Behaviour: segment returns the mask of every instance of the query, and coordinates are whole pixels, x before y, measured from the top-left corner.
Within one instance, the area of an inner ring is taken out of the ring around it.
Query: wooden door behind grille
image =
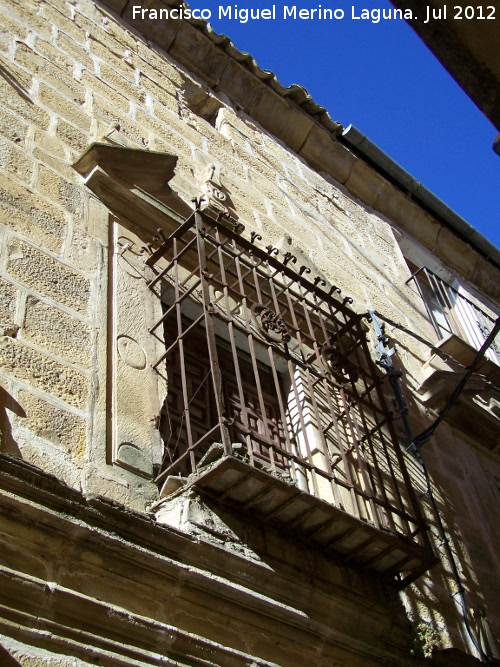
[[[223,388],[225,403],[229,418],[233,423],[230,429],[232,442],[245,442],[243,434],[248,430],[254,458],[264,464],[274,464],[282,470],[289,469],[289,460],[280,453],[280,449],[286,449],[286,441],[284,433],[284,427],[280,415],[278,399],[274,392],[275,384],[270,370],[259,364],[258,369],[259,377],[265,408],[265,418],[261,412],[254,370],[250,362],[245,359],[240,355],[237,360],[241,377],[244,401],[242,406],[230,353],[220,349],[219,354],[219,361],[223,376]],[[246,411],[247,429],[245,423],[244,410]]]
[[[280,418],[278,399],[272,392],[274,384],[271,372],[265,368],[258,366],[259,378],[263,391],[266,414],[264,419],[260,407],[254,371],[250,362],[238,355],[237,359],[243,387],[244,405],[242,406],[235,377],[235,368],[231,353],[219,344],[217,349],[223,384],[223,393],[227,418],[232,424],[230,431],[232,441],[242,443],[248,453],[248,444],[243,434],[248,432],[253,456],[261,463],[275,465],[283,471],[289,467],[288,459],[278,450],[285,448],[284,426]],[[183,340],[183,358],[191,437],[193,444],[201,439],[217,422],[208,349],[203,330],[191,332]],[[189,446],[182,383],[180,349],[177,344],[167,357],[168,393],[162,412],[161,429],[165,444],[165,462],[172,463],[185,455]],[[175,341],[175,323],[172,319],[167,322],[165,329],[167,348]],[[194,458],[197,463],[206,452],[213,440],[208,439],[195,449]],[[190,474],[189,457],[184,457],[179,469],[180,474]]]
[[[189,409],[190,430],[193,444],[197,442],[216,422],[210,366],[206,345],[200,336],[193,336],[186,340],[184,347],[184,361],[186,384],[186,392]],[[161,429],[166,449],[166,460],[172,462],[177,460],[187,452],[189,444],[185,414],[182,384],[180,354],[177,346],[167,358],[168,390],[166,401],[162,411]],[[202,447],[196,448],[195,459],[199,461],[211,443],[203,443]],[[180,467],[181,474],[187,474],[191,472],[189,458],[185,458]]]

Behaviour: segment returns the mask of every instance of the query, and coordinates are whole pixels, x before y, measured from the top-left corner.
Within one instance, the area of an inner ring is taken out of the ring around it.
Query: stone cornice
[[[344,568],[338,570],[337,577],[346,577],[346,587],[319,577],[312,596],[309,577],[271,565],[270,561],[254,562],[155,522],[151,516],[131,511],[101,497],[87,498],[37,468],[14,457],[0,454],[0,520],[3,537],[0,602],[2,623],[17,624],[23,638],[33,630],[52,634],[58,642],[80,641],[112,651],[118,633],[127,638],[124,657],[131,651],[152,650],[151,636],[166,633],[182,655],[186,651],[185,642],[192,642],[199,654],[212,649],[217,655],[217,664],[240,665],[249,664],[247,655],[217,643],[217,638],[205,639],[174,628],[173,616],[181,612],[191,614],[197,609],[212,608],[214,599],[218,600],[221,615],[239,622],[251,624],[307,652],[314,646],[328,645],[327,656],[334,646],[366,658],[366,664],[408,664],[403,657],[408,636],[405,623],[395,614],[383,613],[376,600],[389,604],[388,592],[383,593],[379,584]],[[98,581],[99,594],[96,599],[91,593],[93,580]],[[363,637],[357,631],[361,618],[364,626]],[[129,591],[126,605],[121,605],[125,591]],[[176,651],[172,650],[169,655],[175,659]],[[274,664],[263,660],[259,665]]]

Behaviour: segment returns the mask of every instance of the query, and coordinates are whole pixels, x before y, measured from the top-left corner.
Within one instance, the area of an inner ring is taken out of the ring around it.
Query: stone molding
[[[202,548],[196,536],[184,534],[174,528],[158,525],[150,515],[134,512],[101,497],[86,497],[35,467],[11,456],[1,455],[0,485],[1,527],[4,538],[0,593],[0,627],[10,636],[33,645],[41,641],[47,650],[70,649],[85,658],[95,654],[109,658],[109,652],[114,652],[120,665],[139,664],[165,664],[165,657],[183,665],[197,665],[209,652],[213,664],[232,666],[255,664],[261,666],[273,665],[271,645],[280,644],[276,654],[284,657],[278,664],[291,664],[291,650],[303,664],[330,664],[333,657],[348,665],[419,664],[408,656],[408,626],[380,583],[363,581],[363,576],[331,565],[345,585],[333,581],[324,565],[315,573],[316,583],[311,590],[310,576],[269,561],[257,562],[205,541]],[[253,657],[243,650],[241,640],[234,641],[235,627],[254,628],[266,658]],[[197,632],[207,624],[205,637],[191,633],[182,619],[198,617]],[[93,596],[94,584],[98,585],[99,597]],[[217,626],[213,626],[213,614],[217,616]]]

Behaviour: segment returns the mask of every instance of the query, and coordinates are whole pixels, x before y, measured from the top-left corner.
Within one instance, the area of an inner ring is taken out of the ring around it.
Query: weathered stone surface
[[[33,156],[41,163],[45,166],[56,172],[66,180],[71,181],[75,180],[75,174],[68,164],[66,159],[61,160],[61,159],[48,154],[42,149],[37,147],[33,151]]]
[[[174,112],[177,112],[179,107],[177,96],[178,89],[167,79],[156,81],[147,76],[140,70],[140,86],[143,91],[151,96],[162,105]],[[142,71],[143,64],[139,60],[138,65]]]
[[[94,61],[89,52],[83,47],[78,44],[74,39],[60,30],[57,36],[57,45],[61,51],[69,56],[77,62],[91,71],[94,69]]]
[[[62,448],[76,460],[81,462],[85,452],[86,421],[75,415],[56,407],[26,391],[21,391],[18,396],[18,400],[26,415],[21,421],[22,425],[36,435]]]
[[[46,129],[49,124],[49,114],[39,107],[34,104],[29,94],[29,90],[32,82],[31,78],[24,73],[19,73],[15,71],[13,65],[9,65],[6,69],[8,76],[8,82],[2,77],[0,80],[0,93],[3,105],[20,117],[20,119]]]
[[[221,50],[204,38],[200,32],[192,25],[185,22],[180,22],[172,45],[168,48],[169,54],[175,59],[184,64],[189,62],[190,70],[199,75],[207,82],[210,87],[215,87],[219,82],[229,60],[227,55]],[[192,63],[197,63],[194,67]]]
[[[126,21],[136,29],[139,33],[147,31],[148,37],[156,46],[168,51],[174,40],[179,29],[179,24],[175,21],[162,22],[148,19],[144,20],[133,20],[132,6],[128,2],[122,14]],[[150,4],[149,2],[142,5],[146,8]],[[143,54],[145,49],[143,46]]]
[[[252,110],[249,105],[261,95],[261,84],[244,66],[229,58],[225,67],[218,87],[225,92],[234,103],[242,106],[245,112],[251,114]]]
[[[141,240],[124,227],[115,225],[115,234],[119,244],[113,249],[117,255],[125,244],[129,245],[131,251],[125,251],[122,257],[118,257],[114,268],[112,280],[114,291],[111,304],[114,327],[111,343],[114,347],[112,373],[114,390],[107,396],[113,410],[112,450],[114,462],[143,476],[151,477],[153,473],[153,462],[161,446],[155,424],[155,417],[160,414],[162,396],[158,394],[158,377],[150,369],[161,354],[162,349],[157,340],[147,334],[148,323],[157,319],[161,314],[160,305],[157,298],[144,292],[143,272],[144,268],[135,252],[140,246]]]
[[[73,63],[56,48],[44,41],[38,40],[37,45],[39,51],[42,47],[42,54],[36,52],[23,44],[19,45],[16,54],[16,60],[20,65],[52,87],[56,88],[66,98],[79,105],[85,101],[85,90],[83,86],[73,79]],[[47,98],[48,93],[44,93],[44,98]]]
[[[143,148],[149,145],[148,138],[148,131],[139,125],[141,112],[137,110],[137,122],[131,121],[126,114],[110,104],[99,94],[93,93],[93,115],[101,124],[102,130],[101,134],[109,130],[110,124],[119,122],[120,127],[120,131],[126,138],[130,145],[134,145]]]
[[[86,87],[96,93],[98,93],[106,99],[111,104],[127,114],[130,108],[130,104],[125,91],[123,91],[118,87],[119,92],[105,79],[100,79],[88,71],[83,71],[82,80]]]
[[[129,68],[130,73],[131,71],[132,82],[128,81],[122,72],[117,70],[113,67],[102,64],[100,66],[100,77],[106,84],[114,90],[118,90],[132,102],[142,105],[144,105],[145,99],[145,94],[135,83],[135,73],[133,69]]]
[[[5,8],[25,25],[29,25],[32,29],[37,31],[41,35],[48,37],[51,35],[51,24],[38,15],[37,4],[34,0],[28,0],[25,2],[20,2],[17,0],[4,0],[2,3]]]
[[[0,133],[10,141],[17,144],[20,144],[25,141],[28,129],[28,125],[23,121],[10,112],[0,109]]]
[[[6,329],[11,329],[14,322],[18,290],[10,283],[3,278],[0,278],[0,318],[1,328]]]
[[[20,41],[26,38],[27,32],[26,28],[17,20],[12,17],[8,15],[4,12],[2,17],[2,21],[3,35],[8,38],[9,34],[13,37],[17,37]]]
[[[66,223],[63,213],[45,199],[20,185],[15,183],[5,175],[0,174],[0,210],[2,214],[1,222],[14,230],[25,234],[33,241],[48,248],[49,250],[58,251],[61,247],[66,231]]]
[[[78,25],[76,21],[72,20],[68,10],[68,6],[64,3],[57,3],[57,7],[54,3],[43,3],[40,8],[40,15],[51,27],[54,26],[69,36],[80,44],[84,45],[86,41],[85,31]],[[52,29],[48,35],[49,39],[52,35]]]
[[[29,287],[78,312],[86,313],[90,291],[89,282],[79,274],[49,256],[22,242],[13,242],[9,249],[9,258],[7,269],[12,276]]]
[[[89,142],[87,135],[77,129],[72,125],[60,118],[57,122],[56,132],[58,137],[67,145],[76,151],[81,152],[85,149]]]
[[[8,337],[1,337],[0,342],[0,366],[4,372],[50,394],[75,407],[84,409],[88,398],[89,382],[87,378],[77,371],[63,365],[35,350],[24,345],[20,342]]]
[[[89,37],[90,50],[100,59],[100,70],[103,80],[107,81],[106,73],[113,76],[113,80],[109,83],[119,90],[122,86],[124,90],[129,89],[130,84],[135,82],[136,77],[132,59],[126,46],[114,39],[110,35],[97,30],[94,25]],[[127,80],[126,82],[119,78],[114,78],[114,74],[119,74]],[[135,52],[135,43],[133,49]]]
[[[89,326],[83,322],[30,296],[27,298],[24,325],[22,329],[22,337],[34,344],[70,361],[75,364],[88,367],[91,360],[91,334]]]
[[[181,156],[192,156],[192,146],[186,141],[182,135],[172,130],[167,124],[163,123],[152,116],[138,110],[136,118],[139,124],[144,128],[141,131],[142,136],[146,136],[150,133],[156,135],[163,140],[168,147],[168,151]]]
[[[40,84],[39,97],[40,101],[44,107],[73,124],[80,130],[86,132],[90,131],[91,120],[90,116],[78,106],[49,88],[45,84]]]
[[[15,176],[15,178],[28,184],[31,182],[35,166],[34,160],[23,151],[19,149],[12,142],[0,137],[0,168],[2,168],[7,172]]]
[[[61,177],[45,167],[41,166],[39,170],[37,184],[38,191],[43,194],[53,202],[58,204],[72,214],[80,218],[85,218],[85,196],[81,189],[73,183]],[[76,181],[76,174],[73,175]]]
[[[68,151],[65,145],[59,138],[45,132],[36,129],[35,134],[35,143],[38,149],[34,149],[40,151],[39,155],[42,156],[49,155],[59,159],[60,168],[64,168],[67,166],[68,158]],[[41,162],[44,158],[40,157]]]
[[[67,261],[77,269],[87,274],[94,274],[98,268],[102,257],[102,251],[99,243],[87,233],[79,228],[73,230],[70,246],[67,252],[66,257]]]

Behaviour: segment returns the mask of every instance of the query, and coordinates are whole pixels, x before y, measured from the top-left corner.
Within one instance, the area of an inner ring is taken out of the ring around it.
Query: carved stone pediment
[[[170,154],[98,142],[91,145],[73,165],[74,169],[84,177],[86,186],[116,215],[133,221],[152,233],[156,233],[157,229],[165,226],[166,219],[186,217],[193,211],[169,186],[169,182],[173,177],[178,158]]]
[[[110,175],[114,175],[124,181],[142,188],[147,191],[160,193],[164,189],[169,190],[168,183],[174,175],[177,159],[175,155],[116,145],[104,143],[93,143],[80,157],[73,165],[76,171],[86,178],[90,175],[93,169],[98,166]]]

